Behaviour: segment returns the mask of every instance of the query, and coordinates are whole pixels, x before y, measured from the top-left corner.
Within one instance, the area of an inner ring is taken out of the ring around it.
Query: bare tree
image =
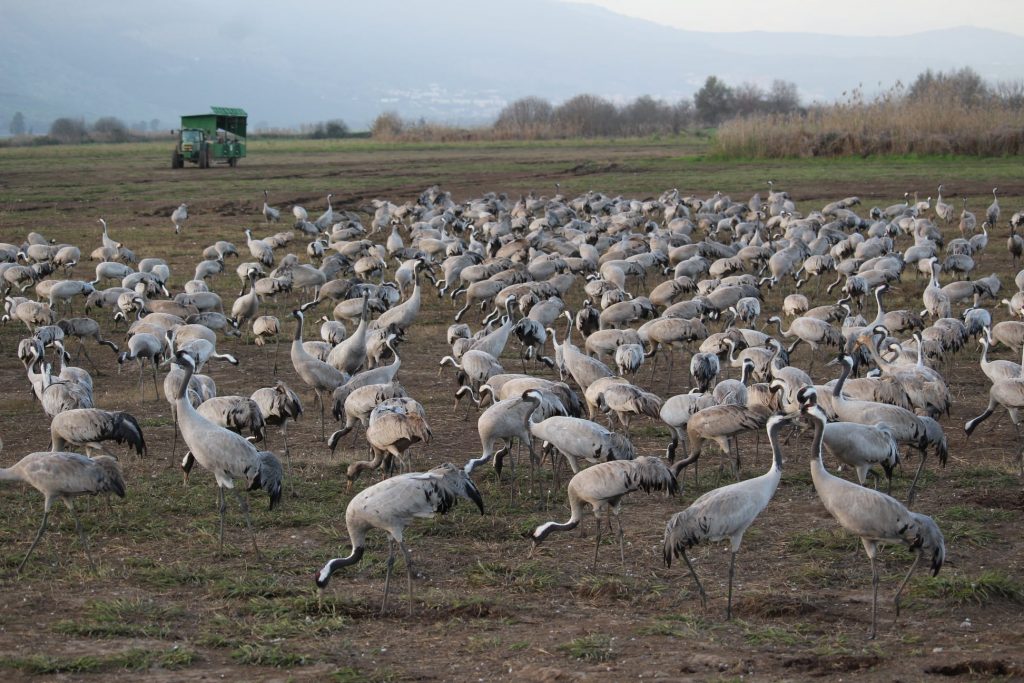
[[[643,136],[670,130],[672,126],[673,112],[672,108],[664,102],[647,95],[643,95],[624,107],[619,116],[622,126],[621,133],[628,135]]]
[[[773,81],[770,91],[768,92],[765,104],[767,109],[771,113],[790,113],[796,111],[800,108],[800,100],[796,85],[791,82],[778,79]]]
[[[9,125],[9,131],[12,136],[18,136],[23,135],[26,131],[25,117],[21,111],[16,111],[12,118]]]
[[[499,114],[494,126],[497,132],[518,137],[536,137],[549,128],[553,113],[553,107],[547,100],[537,97],[523,97],[505,106]]]
[[[616,107],[610,102],[601,97],[589,94],[581,94],[572,98],[556,108],[554,112],[554,119],[560,134],[569,136],[592,137],[615,134],[618,113]]]
[[[62,117],[53,121],[50,128],[49,136],[60,143],[71,144],[77,144],[83,142],[87,139],[86,127],[83,119],[76,119],[68,117]]]
[[[96,140],[104,142],[113,142],[117,143],[126,141],[129,137],[127,128],[121,120],[112,116],[108,116],[99,118],[92,126],[92,131]]]

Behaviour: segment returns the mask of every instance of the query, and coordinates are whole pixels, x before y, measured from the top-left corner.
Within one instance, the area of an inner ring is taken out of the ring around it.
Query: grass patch
[[[95,601],[87,604],[81,616],[73,620],[63,620],[56,623],[53,628],[56,632],[67,635],[108,638],[119,637],[168,638],[172,632],[170,622],[184,613],[181,608],[161,605],[152,600],[134,599],[118,599],[109,601]]]
[[[286,668],[305,665],[309,663],[306,657],[297,653],[286,651],[277,645],[247,644],[239,645],[232,653],[232,659],[237,663],[246,665],[267,666],[278,668]]]
[[[841,529],[833,528],[821,528],[807,531],[799,531],[791,535],[786,541],[788,548],[791,552],[816,556],[821,556],[823,552],[838,554],[854,553],[860,545],[859,540]]]
[[[742,628],[745,641],[753,646],[775,646],[792,647],[803,644],[807,641],[806,632],[810,629],[806,626],[798,624],[792,628],[768,625],[753,625],[748,622],[738,621],[738,625]]]
[[[978,488],[982,487],[1003,488],[1020,487],[1020,478],[1003,470],[992,467],[970,467],[959,472],[955,480],[958,486],[965,488]]]
[[[972,578],[961,573],[952,573],[928,578],[924,581],[917,583],[911,591],[911,595],[941,599],[956,606],[973,605],[982,606],[1001,601],[1007,601],[1024,605],[1024,583],[999,570],[988,570]]]
[[[156,651],[138,648],[110,655],[87,655],[79,657],[68,657],[37,655],[25,657],[0,656],[0,668],[15,669],[26,673],[40,675],[51,674],[79,674],[121,670],[136,671],[143,671],[155,668],[175,670],[184,668],[192,664],[195,659],[195,653],[177,648],[165,651]]]
[[[540,592],[552,588],[557,582],[557,577],[552,573],[544,569],[540,562],[530,561],[514,566],[499,562],[487,562],[479,561],[469,569],[467,576],[470,585],[481,587],[493,587],[515,592]]]
[[[557,649],[575,659],[591,663],[597,663],[611,661],[616,658],[616,654],[612,648],[612,637],[604,634],[589,634],[574,639],[566,643],[559,645]]]
[[[376,668],[369,672],[364,671],[354,667],[345,667],[332,673],[330,679],[336,683],[389,683],[393,681],[398,680],[399,676],[394,670],[386,667],[380,668]]]

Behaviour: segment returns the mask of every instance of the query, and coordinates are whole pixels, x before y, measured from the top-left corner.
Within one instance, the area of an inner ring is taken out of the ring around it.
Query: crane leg
[[[413,570],[411,554],[407,547],[405,545],[403,540],[398,544],[402,552],[406,566],[407,572],[407,586],[409,606],[409,616],[413,616]]]
[[[139,369],[138,386],[140,394],[140,403],[144,403],[144,369],[142,365],[141,361],[138,362]],[[118,369],[118,374],[120,374],[120,365]]]
[[[620,513],[617,509],[614,512],[615,519],[617,523],[617,533],[620,551],[620,561],[624,575],[626,572],[624,553],[624,535]]]
[[[874,640],[876,633],[877,602],[879,575],[874,555],[869,556],[871,565],[872,575],[872,582],[873,594],[871,627],[868,638]]]
[[[176,412],[176,406],[171,407],[174,432],[172,442],[172,446],[171,461],[173,462],[175,458],[176,448],[176,444],[178,436],[178,430]]]
[[[684,548],[682,551],[683,558],[697,586],[701,600],[702,608],[706,609],[706,593],[700,581]]]
[[[894,598],[895,615],[898,619],[900,611],[900,598],[903,591],[910,579],[912,575],[918,566],[921,559],[921,553],[918,552],[912,565],[908,572],[899,586]]]
[[[922,448],[921,453],[922,458],[909,490],[908,491],[908,504],[912,504],[914,500],[915,494],[916,484],[925,464],[927,456],[927,450]]]
[[[250,533],[252,543],[257,560],[263,560],[258,547],[251,520],[249,506],[246,497],[240,493],[237,489],[232,489],[235,496],[244,515],[247,527]]]
[[[389,535],[388,542],[389,553],[386,565],[386,573],[383,599],[380,612],[381,617],[385,613],[390,587],[390,583],[392,571],[395,560],[395,555],[394,540]]]
[[[92,568],[95,570],[96,566],[91,554],[90,548],[79,518],[71,500],[66,500],[65,503],[68,509],[71,513],[75,523],[76,531],[78,533],[80,541],[85,551],[87,557]]]
[[[155,399],[159,400],[158,378],[157,373],[157,368],[155,360],[152,360],[151,363],[153,372],[154,382],[154,389]],[[141,365],[140,367],[140,377],[141,375]]]
[[[219,529],[219,538],[218,553],[223,555],[223,546],[225,522],[226,510],[227,506],[223,487],[218,486],[218,503],[220,520]]]
[[[592,571],[596,571],[599,550],[602,536],[603,526],[603,519],[599,516],[595,515],[597,529],[593,564]]]
[[[728,579],[728,593],[727,604],[726,621],[731,620],[731,612],[732,592],[734,573],[735,560],[737,552],[733,551],[731,554]]]
[[[316,401],[319,405],[320,411],[321,441],[326,441],[324,422],[324,404],[322,396],[320,390],[315,390]]]
[[[49,510],[44,510],[42,522],[32,543],[28,551],[16,570],[16,574],[19,574],[38,544],[47,526]]]

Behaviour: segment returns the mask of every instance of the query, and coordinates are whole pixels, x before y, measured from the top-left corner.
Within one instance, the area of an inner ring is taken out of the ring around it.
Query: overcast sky
[[[615,12],[678,28],[700,31],[741,31],[804,32],[841,35],[890,36],[958,26],[978,26],[1024,36],[1024,3],[1019,0],[973,0],[969,2],[942,0],[859,0],[855,3],[824,0],[565,0],[604,7]]]

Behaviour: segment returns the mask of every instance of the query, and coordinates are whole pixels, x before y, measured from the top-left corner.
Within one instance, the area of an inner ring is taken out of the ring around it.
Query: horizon
[[[987,29],[1024,38],[1024,4],[1010,0],[984,0],[939,7],[927,0],[904,0],[895,3],[882,0],[860,0],[857,13],[851,16],[846,5],[827,2],[808,2],[804,0],[774,0],[770,5],[770,11],[765,11],[766,4],[760,0],[729,0],[725,1],[691,0],[682,3],[675,0],[557,0],[564,3],[599,7],[614,13],[676,29],[721,34],[752,32],[816,34],[849,37],[903,37],[932,31],[962,28]],[[724,30],[717,27],[720,23],[741,27]],[[886,23],[880,25],[876,17],[885,17]],[[1023,27],[1012,31],[1008,26]]]

